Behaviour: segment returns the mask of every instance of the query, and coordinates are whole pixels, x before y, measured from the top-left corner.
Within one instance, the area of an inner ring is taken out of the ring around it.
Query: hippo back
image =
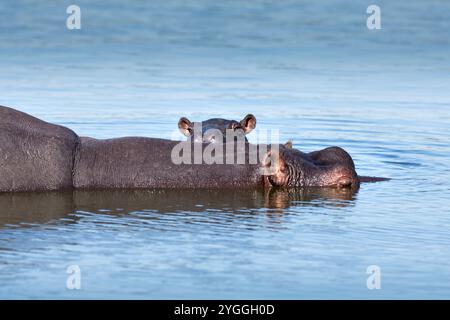
[[[24,113],[10,108],[0,106],[0,192],[15,191],[34,191],[67,189],[72,188],[72,174],[74,154],[78,143],[78,136],[72,131],[64,127],[47,123]]]
[[[153,188],[176,189],[209,188],[213,189],[222,188],[246,188],[258,186],[261,180],[258,165],[242,164],[192,164],[183,163],[175,164],[172,158],[172,152],[176,146],[184,145],[187,149],[192,146],[190,142],[183,142],[152,138],[138,137],[127,137],[101,140],[85,137],[80,137],[80,144],[75,159],[73,185],[75,189],[102,189]],[[202,152],[209,144],[197,144]]]

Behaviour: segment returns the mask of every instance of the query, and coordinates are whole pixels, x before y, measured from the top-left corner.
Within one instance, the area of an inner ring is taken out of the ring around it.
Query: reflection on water
[[[251,272],[281,272],[293,253],[286,244],[298,235],[293,224],[301,223],[305,226],[311,223],[301,217],[304,213],[316,220],[314,210],[343,210],[356,204],[357,191],[314,188],[310,189],[232,190],[118,190],[29,193],[0,193],[0,282],[3,286],[0,290],[0,298],[9,298],[17,296],[32,298],[55,296],[69,298],[121,297],[156,298],[209,297],[208,291],[216,289],[209,284],[219,281],[223,291],[220,296],[238,297],[241,293],[233,291],[235,279],[245,284],[254,281]],[[72,264],[80,265],[86,291],[74,292],[65,288],[65,269]],[[345,223],[345,212],[334,215],[329,212],[328,217],[338,223]],[[253,295],[263,294],[268,289],[254,291],[252,286],[247,287]],[[278,278],[283,282],[288,281],[290,272],[286,270],[285,275]],[[30,282],[39,284],[30,291],[26,289]]]
[[[320,188],[281,189],[275,189],[268,189],[265,191],[264,206],[268,208],[285,209],[292,205],[299,206],[325,206],[327,205],[339,207],[344,207],[351,204],[355,197],[357,190],[353,189]],[[279,213],[284,213],[281,209]]]
[[[237,191],[227,190],[174,190],[170,189],[162,190],[114,190],[59,192],[15,193],[6,193],[0,194],[0,208],[7,208],[0,213],[0,227],[25,226],[30,226],[49,223],[56,223],[60,220],[65,222],[70,221],[78,212],[103,213],[123,215],[139,212],[151,218],[152,214],[158,214],[182,212],[201,213],[207,211],[213,211],[229,213],[238,212],[251,213],[256,210],[261,213],[265,207],[267,213],[276,213],[283,214],[284,210],[292,206],[347,206],[352,203],[356,191],[349,189],[316,188],[302,189],[270,189],[250,190],[246,189]]]
[[[2,227],[14,225],[18,226],[32,224],[43,224],[63,218],[74,211],[74,205],[71,192],[44,192],[40,193],[0,193],[0,228]]]

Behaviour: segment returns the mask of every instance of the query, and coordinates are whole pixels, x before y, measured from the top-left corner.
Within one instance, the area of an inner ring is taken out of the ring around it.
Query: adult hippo
[[[344,161],[328,161],[320,157],[320,153],[306,154],[292,148],[290,143],[283,145],[276,145],[279,151],[275,155],[273,146],[246,144],[254,147],[257,153],[268,151],[262,157],[258,157],[255,164],[250,162],[250,148],[246,148],[243,152],[244,164],[222,162],[209,164],[203,160],[196,164],[194,158],[196,154],[193,150],[186,162],[175,162],[172,150],[181,149],[188,150],[193,145],[189,142],[183,142],[160,139],[139,137],[127,137],[112,139],[100,140],[89,138],[81,138],[81,142],[75,156],[73,184],[75,188],[82,188],[86,189],[95,188],[251,188],[263,186],[286,187],[357,187],[360,183],[350,156],[346,155]],[[328,151],[339,157],[346,152],[339,148],[333,148]],[[206,151],[209,144],[202,144],[198,147],[203,155]]]
[[[246,144],[245,156],[248,160],[250,147],[254,147],[258,152],[263,151],[263,156],[253,163],[247,161],[243,164],[207,164],[186,163],[176,164],[173,160],[173,150],[183,144],[187,146],[199,146],[203,153],[211,144],[198,144],[143,137],[130,137],[101,140],[90,138],[80,138],[71,130],[60,126],[47,123],[24,113],[7,107],[0,107],[0,191],[39,191],[43,190],[125,188],[244,188],[267,187],[304,187],[308,186],[327,187],[358,187],[361,180],[357,175],[351,157],[342,149],[335,147],[312,153],[304,153],[292,148],[291,144],[270,146]]]

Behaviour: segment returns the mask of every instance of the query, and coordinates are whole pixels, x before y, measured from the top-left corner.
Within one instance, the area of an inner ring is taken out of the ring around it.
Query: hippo
[[[185,117],[179,118],[178,127],[181,133],[195,142],[213,143],[216,142],[226,142],[227,130],[232,131],[235,138],[237,139],[242,138],[247,142],[248,142],[246,135],[252,131],[256,126],[256,120],[255,116],[251,114],[247,114],[241,121],[223,119],[221,118],[214,118],[199,122],[192,122]],[[222,139],[221,141],[216,141],[217,135],[215,134],[218,130]],[[202,130],[195,130],[197,125]]]
[[[187,148],[199,146],[203,152],[210,147],[210,143],[192,143],[145,137],[127,137],[103,140],[79,136],[68,128],[48,123],[16,110],[0,106],[0,192],[86,189],[167,188],[175,189],[210,188],[227,188],[316,187],[357,188],[361,180],[376,182],[375,178],[362,178],[357,175],[353,161],[345,150],[335,147],[309,153],[304,153],[292,147],[292,143],[268,146],[247,144],[244,151],[245,159],[249,159],[249,149],[254,148],[263,155],[254,164],[247,161],[243,164],[214,163],[210,164],[193,162],[176,164],[173,160],[173,151],[181,145]]]
[[[73,174],[73,166],[75,155],[80,138],[71,130],[62,126],[51,124],[16,110],[0,106],[0,191],[29,191],[62,190],[72,188]]]
[[[247,161],[243,164],[225,162],[208,164],[204,163],[197,164],[193,161],[185,163],[174,163],[171,151],[182,144],[186,144],[186,148],[190,148],[190,142],[183,142],[152,138],[136,137],[118,138],[101,140],[90,138],[82,138],[75,156],[73,182],[75,188],[87,189],[98,188],[104,189],[117,188],[253,188],[262,186],[269,187],[358,187],[359,181],[351,157],[342,149],[335,147],[318,152],[307,154],[293,148],[291,143],[282,144],[278,145],[279,151],[275,157],[270,146],[264,146],[268,151],[266,155],[256,163],[252,164]],[[344,160],[323,159],[323,154],[332,154]],[[249,148],[245,149],[245,159],[249,158]],[[207,148],[209,144],[201,144],[202,152]],[[264,145],[256,145],[255,148],[259,150]],[[273,172],[268,171],[272,168]]]

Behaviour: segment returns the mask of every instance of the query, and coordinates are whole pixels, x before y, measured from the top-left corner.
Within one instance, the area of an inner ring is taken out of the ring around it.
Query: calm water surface
[[[195,121],[217,116],[238,119],[251,112],[258,118],[257,129],[279,129],[282,140],[293,139],[295,147],[307,152],[336,144],[348,150],[354,159],[359,174],[392,177],[392,181],[364,185],[356,192],[330,190],[254,191],[129,191],[20,194],[0,194],[0,298],[420,298],[450,298],[450,11],[450,3],[439,1],[377,1],[382,10],[382,31],[368,31],[365,25],[367,1],[283,1],[278,4],[267,1],[154,1],[123,5],[122,1],[99,2],[77,1],[82,11],[82,30],[69,32],[65,27],[66,1],[28,1],[1,1],[0,40],[0,104],[12,106],[46,120],[70,127],[81,135],[103,138],[134,135],[182,139],[175,128],[180,115]],[[66,290],[66,267],[75,264],[82,268],[82,290]],[[366,289],[366,268],[372,264],[381,267],[381,290]],[[256,132],[248,137],[255,142]]]

